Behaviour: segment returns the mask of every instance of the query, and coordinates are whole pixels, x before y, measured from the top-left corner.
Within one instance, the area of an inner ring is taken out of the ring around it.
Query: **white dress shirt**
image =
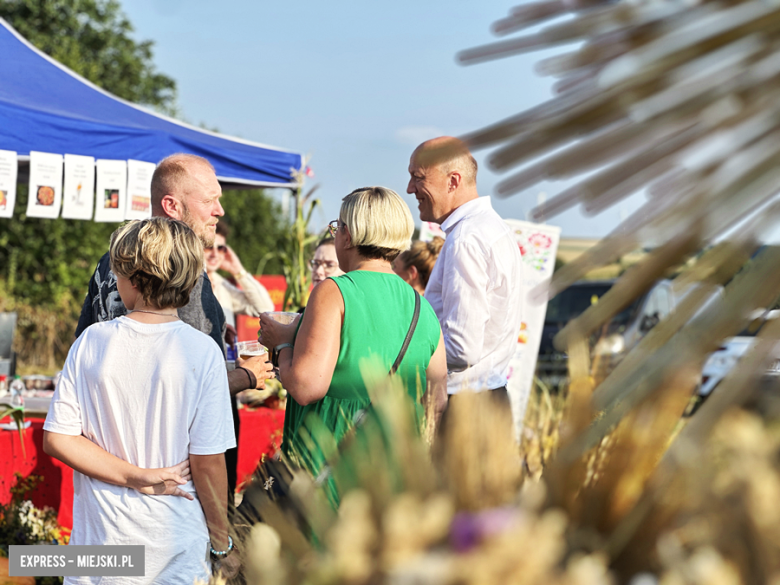
[[[492,208],[489,197],[479,197],[460,206],[441,225],[447,236],[426,288],[425,295],[439,318],[443,333],[448,365],[448,393],[453,394],[465,389],[480,391],[506,386],[510,360],[516,350],[522,315],[521,299],[522,261],[518,246],[509,227]]]

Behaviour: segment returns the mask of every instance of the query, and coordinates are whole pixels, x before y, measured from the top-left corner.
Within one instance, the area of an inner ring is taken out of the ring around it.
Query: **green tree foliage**
[[[175,110],[176,85],[174,80],[155,71],[152,61],[152,41],[137,42],[130,37],[133,27],[121,11],[119,3],[113,0],[0,0],[0,15],[35,46],[93,83],[122,98],[140,104],[152,106],[171,115]]]

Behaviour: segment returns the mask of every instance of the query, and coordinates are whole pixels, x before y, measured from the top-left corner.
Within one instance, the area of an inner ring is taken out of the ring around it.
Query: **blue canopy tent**
[[[302,167],[302,154],[204,130],[146,110],[104,91],[57,62],[30,44],[0,17],[0,149],[16,151],[22,163],[29,158],[30,151],[85,155],[101,159],[136,160],[156,163],[167,155],[182,152],[203,156],[211,162],[223,187],[296,187],[292,171]]]

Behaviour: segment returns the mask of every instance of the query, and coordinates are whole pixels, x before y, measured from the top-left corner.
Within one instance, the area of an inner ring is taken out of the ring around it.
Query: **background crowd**
[[[306,307],[291,324],[280,324],[265,312],[274,309],[267,291],[250,275],[227,243],[219,183],[210,164],[200,157],[178,154],[161,161],[152,178],[153,219],[132,222],[113,233],[110,250],[99,262],[89,286],[76,335],[45,426],[47,452],[75,468],[77,480],[72,544],[111,544],[131,535],[155,551],[147,572],[148,582],[189,582],[207,568],[193,561],[204,552],[229,577],[239,570],[227,524],[236,482],[235,448],[238,425],[235,395],[242,390],[261,387],[277,373],[288,395],[281,454],[324,484],[332,505],[339,506],[338,487],[328,475],[327,446],[317,443],[312,425],[325,427],[338,445],[371,409],[370,381],[377,376],[394,376],[417,407],[417,419],[435,425],[446,411],[450,398],[466,390],[491,392],[507,410],[507,374],[520,326],[521,257],[509,228],[476,191],[477,163],[460,140],[445,137],[425,142],[411,154],[408,191],[417,198],[421,220],[439,222],[448,238],[410,245],[415,221],[405,201],[392,190],[381,187],[358,188],[344,198],[338,219],[330,223],[330,236],[319,242],[311,262],[313,288]],[[235,339],[235,314],[260,316],[260,340],[272,354],[236,360],[234,370],[224,358]],[[165,520],[163,529],[151,530],[157,505],[188,520]],[[218,268],[233,274],[235,285],[218,275]]]

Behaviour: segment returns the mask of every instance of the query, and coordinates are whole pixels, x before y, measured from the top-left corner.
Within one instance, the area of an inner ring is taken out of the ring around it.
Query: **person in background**
[[[315,287],[327,278],[343,275],[344,273],[340,268],[335,246],[335,239],[331,236],[326,236],[319,241],[310,264],[312,272],[312,279],[313,287]]]
[[[214,294],[222,307],[227,324],[235,329],[236,324],[235,315],[242,314],[257,317],[263,312],[274,310],[274,304],[267,290],[250,274],[245,270],[238,256],[226,242],[229,232],[229,228],[225,222],[221,221],[217,224],[214,244],[204,249],[206,269]],[[216,270],[223,270],[232,274],[236,282],[241,288],[234,285],[220,275]]]
[[[402,252],[393,262],[393,269],[403,280],[409,284],[422,295],[424,294],[429,278],[444,242],[443,238],[435,237],[429,242],[415,241],[409,250]]]
[[[283,433],[282,452],[318,477],[325,463],[323,453],[307,439],[305,428],[313,413],[339,442],[371,402],[361,369],[366,360],[378,361],[385,376],[401,353],[413,319],[416,301],[420,300],[419,318],[397,372],[411,398],[417,403],[426,394],[438,417],[446,404],[446,361],[441,331],[433,308],[392,271],[391,262],[409,245],[414,226],[408,206],[395,191],[381,187],[357,189],[344,198],[339,217],[330,224],[339,263],[345,274],[327,279],[315,286],[301,319],[290,325],[281,325],[265,314],[261,315],[260,343],[273,350],[274,361],[279,369],[281,382],[289,394]],[[329,493],[334,504],[337,499],[334,486],[330,484]]]
[[[218,346],[206,335],[181,321],[176,310],[189,302],[189,295],[203,272],[203,247],[194,232],[183,222],[161,218],[130,222],[113,233],[109,259],[127,315],[91,326],[72,344],[44,424],[43,451],[74,468],[73,545],[143,545],[145,549],[144,579],[132,579],[138,583],[188,583],[208,577],[203,563],[208,550],[228,575],[236,574],[240,565],[228,533],[226,450],[236,445],[224,357]],[[100,577],[66,577],[65,583],[99,583]],[[157,490],[147,490],[156,473],[160,475]],[[149,493],[184,497],[153,497]]]
[[[158,165],[152,177],[151,186],[152,216],[182,220],[195,232],[204,247],[213,246],[218,222],[224,211],[219,201],[222,191],[213,166],[203,157],[179,153],[165,158]],[[100,260],[90,281],[75,334],[78,339],[90,325],[114,319],[127,313],[117,288],[117,277],[111,270],[109,256],[107,252]],[[189,303],[177,309],[178,316],[185,323],[210,336],[225,356],[225,319],[224,314],[214,294],[207,273],[203,270],[189,297]],[[236,369],[226,372],[232,397],[245,389],[264,388],[265,379],[274,377],[271,365],[261,356],[236,362]],[[231,448],[226,455],[231,502],[237,479],[237,448]],[[235,402],[232,400],[235,432],[238,437],[240,423]]]
[[[446,238],[426,288],[425,297],[432,305],[440,321],[446,346],[449,394],[453,395],[465,389],[476,391],[492,391],[493,396],[509,407],[507,388],[510,361],[516,350],[522,317],[521,296],[522,274],[522,259],[512,231],[492,207],[490,197],[479,197],[477,189],[477,164],[464,142],[453,137],[440,137],[423,143],[412,153],[408,170],[411,177],[406,191],[416,196],[421,220],[439,223],[446,234]]]

